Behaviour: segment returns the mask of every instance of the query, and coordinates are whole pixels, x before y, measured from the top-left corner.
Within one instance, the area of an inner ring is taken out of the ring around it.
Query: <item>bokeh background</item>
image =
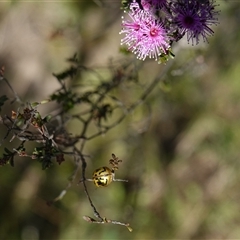
[[[74,168],[73,161],[69,159],[60,165],[56,164],[43,172],[39,163],[27,158],[17,158],[14,168],[9,165],[0,168],[0,239],[11,239],[33,240],[42,239],[206,239],[240,239],[240,173],[240,47],[240,1],[216,1],[222,11],[219,17],[219,25],[214,28],[215,35],[209,39],[209,44],[204,44],[194,47],[183,41],[174,47],[176,56],[169,71],[163,81],[154,90],[143,105],[138,108],[121,123],[105,135],[88,142],[85,150],[91,157],[88,163],[87,173],[90,177],[94,169],[107,164],[112,152],[123,160],[116,177],[128,179],[128,183],[114,183],[103,189],[98,189],[89,183],[89,191],[96,206],[104,217],[130,223],[133,230],[132,234],[124,226],[90,224],[81,219],[85,215],[93,216],[92,210],[81,185],[77,185],[77,179],[64,198],[50,207],[45,202],[54,199],[66,186]],[[110,59],[117,59],[126,57],[119,52],[120,38],[119,34],[122,14],[119,1],[69,1],[8,1],[0,2],[0,66],[4,65],[7,78],[15,90],[23,100],[32,102],[44,100],[59,86],[52,73],[60,72],[67,66],[66,59],[77,53],[83,65],[94,68],[101,68],[106,66]],[[165,65],[159,65],[154,61],[146,61],[139,73],[140,80],[144,83],[151,82],[156,74]],[[0,94],[12,94],[3,82],[0,82]],[[138,96],[133,86],[130,91],[126,91],[128,98]],[[9,114],[14,105],[3,109],[2,114]],[[0,151],[2,155],[4,146],[15,146],[5,142]],[[74,134],[77,128],[74,124],[71,128]],[[1,125],[1,139],[4,135],[4,130]],[[49,111],[44,108],[42,113]]]

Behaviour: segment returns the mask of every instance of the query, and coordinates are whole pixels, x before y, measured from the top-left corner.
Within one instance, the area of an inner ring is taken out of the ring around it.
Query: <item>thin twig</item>
[[[18,95],[10,84],[8,80],[4,77],[0,77],[2,78],[0,80],[4,80],[10,89],[13,93],[15,97],[15,99],[11,102],[12,104],[15,100],[20,103],[21,103],[22,106],[23,103],[19,97]]]
[[[154,89],[159,82],[163,80],[163,78],[171,67],[173,63],[173,61],[172,61],[167,65],[166,65],[164,69],[158,75],[150,84],[147,88],[142,94],[140,98],[128,108],[126,109],[125,110],[121,116],[113,123],[107,126],[101,125],[103,126],[101,126],[103,130],[100,131],[91,135],[91,136],[86,137],[86,140],[90,140],[100,135],[104,134],[110,130],[111,129],[118,125],[125,119],[127,115],[131,114],[138,106],[142,104]]]

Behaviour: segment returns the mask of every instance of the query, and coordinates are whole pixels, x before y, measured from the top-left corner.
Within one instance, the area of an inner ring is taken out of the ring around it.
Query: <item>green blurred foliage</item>
[[[80,175],[62,200],[50,206],[46,202],[53,199],[65,188],[74,168],[74,164],[69,156],[60,166],[56,164],[43,172],[39,163],[27,158],[18,158],[13,169],[10,165],[0,168],[0,192],[1,196],[0,239],[148,239],[235,239],[240,237],[239,224],[240,220],[239,193],[240,179],[239,174],[240,118],[239,43],[239,28],[240,6],[238,1],[219,1],[222,10],[219,26],[215,27],[215,36],[209,39],[210,44],[194,48],[184,44],[172,49],[176,56],[172,67],[165,77],[163,82],[156,87],[144,104],[140,106],[121,123],[105,135],[89,141],[85,150],[92,157],[88,159],[87,176],[91,177],[92,172],[98,167],[107,165],[112,152],[124,160],[116,174],[118,178],[129,179],[128,183],[114,182],[106,188],[96,188],[91,182],[87,182],[90,194],[99,211],[108,218],[130,223],[133,230],[132,234],[124,226],[92,224],[85,222],[82,217],[93,214],[82,185],[77,183]],[[107,58],[119,54],[106,48],[113,37],[113,44],[119,46],[114,34],[118,34],[120,26],[119,4],[106,1],[104,4],[82,1],[71,3],[57,3],[57,8],[62,10],[61,15],[70,21],[56,23],[56,31],[52,31],[52,39],[45,39],[49,51],[47,61],[54,61],[46,68],[49,75],[56,70],[60,71],[65,58],[73,54],[72,50],[79,51],[83,64],[94,64],[103,66]],[[149,61],[144,64],[139,74],[140,80],[143,85],[152,80],[161,66]],[[117,96],[127,102],[139,95],[140,86],[118,90]],[[1,7],[1,22],[5,22],[3,16],[12,11],[21,11],[23,2],[6,4]],[[81,46],[67,48],[63,51],[59,49],[70,43],[68,38],[74,37],[77,31],[81,36]],[[38,3],[39,11],[44,11],[50,3]],[[46,97],[39,81],[36,91],[41,93],[42,98]],[[73,123],[69,128],[74,133],[78,131],[79,126]],[[19,90],[13,73],[9,73],[13,80],[15,91]],[[1,62],[6,62],[9,67],[11,63],[5,55]],[[114,14],[116,23],[112,21]],[[86,74],[86,80],[91,78]],[[68,35],[69,27],[72,32]],[[107,57],[103,55],[105,50]]]

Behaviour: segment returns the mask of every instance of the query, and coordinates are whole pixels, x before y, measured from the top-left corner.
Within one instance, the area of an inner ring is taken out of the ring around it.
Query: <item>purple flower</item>
[[[215,26],[218,22],[216,15],[220,12],[215,10],[214,0],[177,0],[172,2],[170,6],[172,13],[172,21],[179,33],[183,35],[187,33],[187,37],[188,43],[191,39],[193,46],[195,41],[197,45],[201,37],[202,37],[204,41],[208,41],[206,37],[213,35],[214,31],[210,27],[213,23]]]
[[[169,43],[169,39],[166,31],[162,22],[153,15],[153,13],[147,10],[141,10],[139,6],[136,2],[132,2],[130,6],[130,12],[128,13],[130,20],[122,20],[122,26],[123,28],[120,34],[125,34],[125,37],[121,40],[121,44],[125,44],[129,46],[129,50],[136,54],[138,59],[145,60],[146,57],[158,59],[161,54],[166,54],[166,52],[170,47]]]

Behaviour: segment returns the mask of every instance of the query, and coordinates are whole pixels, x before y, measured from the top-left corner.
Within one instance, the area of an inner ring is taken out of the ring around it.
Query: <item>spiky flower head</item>
[[[213,35],[214,31],[210,27],[211,25],[215,25],[219,22],[216,16],[220,13],[214,9],[216,6],[214,0],[176,0],[171,2],[172,21],[175,26],[180,34],[185,35],[186,33],[188,42],[192,41],[192,45],[198,44],[201,37],[204,41],[208,41],[206,37]]]
[[[130,6],[130,11],[128,12],[129,20],[124,20],[123,17],[122,26],[123,28],[120,34],[125,34],[125,37],[121,40],[121,44],[125,44],[129,46],[128,49],[138,56],[136,57],[144,61],[147,57],[156,59],[162,54],[166,54],[166,52],[170,47],[169,40],[166,29],[165,29],[163,24],[159,18],[158,20],[154,14],[146,9],[140,9],[139,4],[134,1]]]

